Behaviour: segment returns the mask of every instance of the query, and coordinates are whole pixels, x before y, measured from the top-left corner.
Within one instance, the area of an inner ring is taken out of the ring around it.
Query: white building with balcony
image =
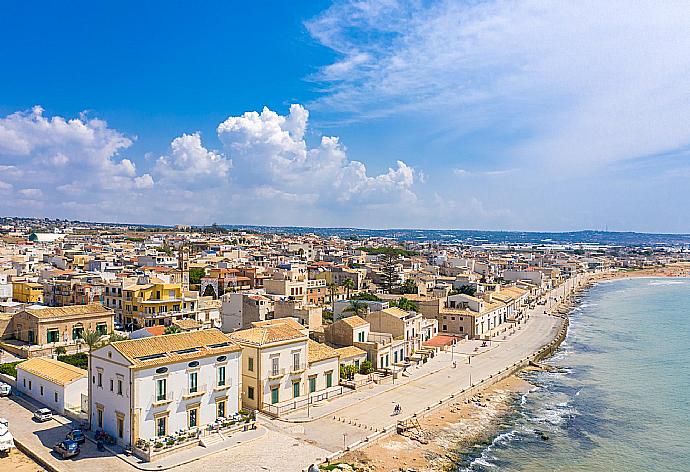
[[[111,343],[92,352],[89,364],[89,396],[91,429],[103,429],[121,445],[135,444],[139,439],[153,441],[179,431],[197,432],[220,418],[228,417],[238,412],[241,387],[240,367],[242,349],[216,328]]]

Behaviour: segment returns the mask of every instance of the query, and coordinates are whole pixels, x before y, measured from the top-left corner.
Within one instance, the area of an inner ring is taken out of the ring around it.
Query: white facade
[[[111,345],[93,351],[90,369],[91,385],[91,429],[103,429],[123,445],[132,444],[138,439],[150,440],[178,431],[204,427],[213,422],[220,416],[227,417],[239,411],[239,393],[241,389],[241,377],[240,372],[241,350],[182,361],[155,365],[147,368],[136,368]]]
[[[65,407],[76,409],[81,409],[81,398],[82,394],[86,395],[88,387],[87,378],[83,377],[79,379],[64,385],[64,386],[20,369],[17,369],[17,375],[16,390],[25,395],[35,400],[61,415],[65,413]]]

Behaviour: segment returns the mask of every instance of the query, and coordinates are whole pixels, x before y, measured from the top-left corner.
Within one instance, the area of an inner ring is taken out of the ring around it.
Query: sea
[[[552,357],[544,361],[553,370],[522,374],[534,387],[532,391],[516,398],[513,413],[505,419],[496,435],[488,441],[462,450],[457,471],[690,471],[690,278],[631,278],[598,283],[582,294],[570,316],[570,327],[566,340]]]

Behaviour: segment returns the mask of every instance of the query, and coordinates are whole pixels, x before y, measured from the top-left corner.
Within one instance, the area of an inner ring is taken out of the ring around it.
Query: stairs
[[[225,439],[221,433],[213,433],[203,437],[200,440],[200,446],[207,448],[215,444],[222,443]]]

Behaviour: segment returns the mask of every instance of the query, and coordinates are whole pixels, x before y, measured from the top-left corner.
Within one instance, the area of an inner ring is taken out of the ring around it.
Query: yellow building
[[[139,327],[148,327],[156,325],[170,325],[173,320],[190,319],[197,319],[199,310],[198,294],[194,292],[183,292],[180,283],[172,283],[155,282],[146,284],[137,284],[123,287],[122,309],[125,325],[128,326],[132,323]]]
[[[13,281],[13,299],[18,302],[33,304],[43,302],[43,287],[40,283],[25,281]]]

